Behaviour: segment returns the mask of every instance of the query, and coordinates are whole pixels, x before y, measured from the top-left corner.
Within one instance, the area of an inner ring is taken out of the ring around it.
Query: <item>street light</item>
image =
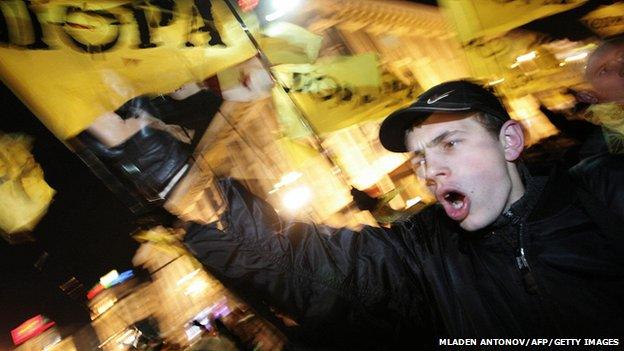
[[[299,186],[285,192],[282,197],[282,203],[286,209],[292,212],[296,212],[309,203],[312,197],[312,193],[310,189],[306,186]]]
[[[273,12],[265,16],[265,20],[270,22],[279,18],[283,16],[287,13],[291,11],[295,8],[299,6],[302,0],[272,0],[270,6],[273,10]]]

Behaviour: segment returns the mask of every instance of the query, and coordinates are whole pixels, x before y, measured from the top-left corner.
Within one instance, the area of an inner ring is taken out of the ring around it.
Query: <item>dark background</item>
[[[2,116],[0,120],[0,132],[23,132],[36,138],[32,152],[44,171],[46,181],[57,192],[48,211],[32,234],[36,242],[12,245],[0,239],[0,350],[7,350],[13,347],[9,331],[36,314],[44,314],[61,326],[70,327],[88,323],[89,316],[83,302],[72,299],[61,290],[58,286],[73,276],[81,282],[87,290],[97,283],[100,277],[112,269],[120,271],[132,268],[131,258],[138,245],[129,235],[135,228],[132,214],[91,172],[82,161],[48,131],[12,93],[6,86],[2,85],[0,92],[2,104]],[[35,268],[36,263],[45,251],[49,256]]]

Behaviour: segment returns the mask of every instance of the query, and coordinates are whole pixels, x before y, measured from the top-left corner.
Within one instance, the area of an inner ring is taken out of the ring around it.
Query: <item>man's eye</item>
[[[444,144],[444,148],[448,150],[448,149],[452,149],[454,147],[458,144],[458,141],[456,140],[452,140],[445,143]]]

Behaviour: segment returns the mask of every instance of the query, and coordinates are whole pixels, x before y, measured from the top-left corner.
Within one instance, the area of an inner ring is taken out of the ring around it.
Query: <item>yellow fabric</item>
[[[143,230],[133,235],[133,238],[137,241],[141,243],[149,242],[159,249],[167,253],[175,255],[189,255],[187,250],[183,246],[180,241],[175,235],[176,234],[172,229],[161,226],[157,226],[146,230]]]
[[[510,35],[492,39],[488,41],[464,47],[464,51],[471,70],[472,76],[478,78],[491,79],[504,78],[509,81],[517,77],[514,75],[523,75],[511,69],[511,64],[515,62],[517,56],[525,54],[535,49],[530,46],[534,43],[534,37],[530,35]]]
[[[23,46],[13,45],[0,47],[0,76],[4,82],[59,139],[65,140],[84,130],[97,117],[120,106],[128,100],[138,95],[168,93],[188,82],[203,80],[221,70],[252,57],[256,52],[236,20],[222,0],[211,1],[214,23],[225,45],[207,45],[211,35],[197,30],[204,23],[193,7],[193,0],[178,0],[174,8],[173,19],[167,26],[157,26],[161,12],[151,5],[141,5],[150,25],[151,41],[158,47],[139,49],[139,28],[131,10],[132,1],[51,1],[32,1],[32,8],[37,14],[49,49],[27,49]],[[34,32],[23,1],[3,1],[1,6],[7,19],[12,43],[22,45],[31,44]],[[92,45],[102,45],[113,40],[118,35],[119,39],[112,49],[99,53],[86,53],[71,41],[71,36],[80,41]],[[69,6],[80,7],[81,11],[67,13]],[[195,47],[185,47],[187,41],[194,43]]]
[[[381,224],[389,224],[397,221],[404,220],[421,211],[427,206],[425,203],[421,202],[408,208],[397,210],[393,209],[389,204],[392,199],[398,195],[402,188],[396,188],[391,191],[386,193],[379,197],[379,203],[371,213],[377,222]]]
[[[585,117],[593,123],[604,126],[624,134],[624,105],[613,103],[605,103],[601,104],[595,104],[590,106],[587,110]]]
[[[28,136],[16,134],[0,134],[0,231],[8,234],[31,231],[45,214],[55,192],[44,180],[43,171],[30,152],[32,145],[32,139]]]
[[[572,9],[584,3],[588,0],[570,0],[563,4],[556,3],[544,4],[546,1],[532,1],[516,0],[512,1],[472,0],[440,0],[440,4],[445,14],[454,23],[459,38],[462,43],[468,43],[475,40],[487,37],[497,36],[537,19]]]
[[[320,156],[319,152],[313,148],[305,144],[300,143],[292,140],[288,138],[281,138],[276,141],[278,145],[285,153],[290,161],[293,168],[297,169],[305,167],[308,162],[316,161],[316,158]]]
[[[453,23],[471,69],[471,76],[488,81],[496,81],[504,79],[504,84],[505,93],[526,94],[524,87],[531,83],[535,83],[543,88],[545,83],[554,88],[558,87],[551,77],[544,79],[536,79],[553,74],[553,69],[559,69],[558,62],[553,63],[546,52],[538,53],[537,59],[526,64],[530,66],[523,71],[540,70],[541,77],[532,76],[533,82],[528,82],[526,77],[519,68],[515,70],[510,67],[514,62],[517,56],[525,54],[536,49],[534,36],[524,33],[513,33],[503,36],[507,32],[534,20],[572,9],[583,4],[587,0],[574,0],[568,1],[564,4],[541,1],[529,1],[515,0],[511,1],[475,0],[440,0],[441,9],[448,19]]]
[[[607,6],[602,6],[583,17],[581,21],[583,23],[593,31],[603,37],[615,36],[624,32],[624,3],[620,2]]]
[[[318,55],[321,45],[322,37],[314,34],[299,26],[285,22],[269,23],[262,31],[262,35],[258,41],[263,51],[272,65],[285,64],[292,64],[311,63],[315,61]]]
[[[615,103],[604,103],[590,106],[585,113],[584,118],[595,124],[603,127],[603,133],[609,149],[610,153],[617,154],[624,153],[624,105]]]
[[[179,256],[186,256],[194,267],[199,268],[203,265],[185,248],[180,239],[181,235],[183,231],[161,226],[157,226],[139,232],[133,235],[133,238],[140,243],[149,243],[153,245],[153,247],[168,255],[176,257]]]
[[[321,135],[345,128],[361,122],[382,118],[397,109],[408,104],[414,99],[413,88],[404,86],[392,75],[381,75],[376,56],[370,53],[348,57],[335,57],[310,65],[281,65],[273,68],[279,83],[287,88],[290,96],[316,133]],[[289,120],[284,132],[291,138],[301,137],[305,131],[295,119],[296,113],[291,111],[288,115],[292,118],[285,118],[283,112],[288,110],[291,103],[278,91],[273,98],[281,121]]]
[[[272,90],[272,96],[278,122],[279,122],[282,133],[290,138],[296,139],[310,136],[312,132],[306,125],[302,119],[303,117],[286,92],[281,88],[276,86]]]

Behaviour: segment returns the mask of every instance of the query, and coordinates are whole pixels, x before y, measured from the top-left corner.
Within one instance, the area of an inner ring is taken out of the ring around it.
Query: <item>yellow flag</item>
[[[602,6],[583,17],[581,21],[583,23],[593,31],[602,37],[608,37],[618,35],[624,32],[624,3],[619,2],[608,6]]]
[[[572,9],[583,4],[588,0],[549,1],[517,0],[500,1],[496,0],[440,0],[440,4],[444,11],[454,24],[460,41],[465,44],[475,40],[499,35],[537,19]]]
[[[311,147],[305,144],[300,143],[292,140],[288,138],[281,138],[276,141],[278,146],[283,150],[288,157],[289,161],[291,162],[291,166],[295,169],[304,168],[308,162],[315,161],[320,155],[318,151]]]
[[[276,116],[283,134],[293,139],[304,138],[311,135],[312,131],[307,127],[299,110],[285,91],[279,87],[274,87],[272,90],[272,94],[273,102],[277,116]]]
[[[144,244],[148,243],[154,246],[143,246],[143,251],[148,250],[148,247],[152,247],[169,256],[185,256],[191,259],[191,263],[196,267],[201,267],[201,265],[188,251],[176,236],[176,230],[161,226],[157,226],[146,230],[143,230],[133,235],[133,238],[140,243]],[[135,256],[133,262],[139,262],[141,258]]]
[[[263,51],[273,65],[284,64],[290,64],[311,63],[315,61],[318,55],[321,45],[322,37],[314,34],[303,28],[293,24],[285,22],[271,23],[263,28],[259,43]]]
[[[32,139],[24,135],[14,134],[0,134],[0,232],[9,234],[32,231],[36,225],[45,214],[51,202],[55,192],[44,180],[43,171],[30,152],[32,145]]]
[[[603,127],[603,134],[610,152],[614,154],[620,154],[624,153],[624,105],[615,103],[604,103],[600,104],[595,104],[589,107],[583,116],[587,120],[595,124]]]
[[[131,98],[144,94],[160,94],[170,92],[188,82],[200,81],[223,69],[252,57],[256,52],[223,0],[205,1],[201,0],[180,0],[175,2],[150,2],[122,1],[3,1],[0,5],[8,30],[8,45],[0,45],[0,76],[4,82],[58,138],[65,140],[84,130],[100,115],[116,109]]]
[[[355,56],[334,58],[311,65],[281,65],[273,68],[279,82],[289,91],[290,98],[294,100],[303,117],[308,121],[316,133],[323,134],[349,127],[358,123],[385,117],[393,111],[408,104],[415,98],[414,87],[405,86],[396,78],[388,74],[382,76],[379,70],[376,56],[372,53]],[[299,138],[300,134],[293,134],[289,132],[293,128],[286,128],[286,135]],[[293,117],[289,120],[290,125],[297,125]],[[280,122],[284,119],[278,107]],[[294,112],[289,116],[295,116]]]

